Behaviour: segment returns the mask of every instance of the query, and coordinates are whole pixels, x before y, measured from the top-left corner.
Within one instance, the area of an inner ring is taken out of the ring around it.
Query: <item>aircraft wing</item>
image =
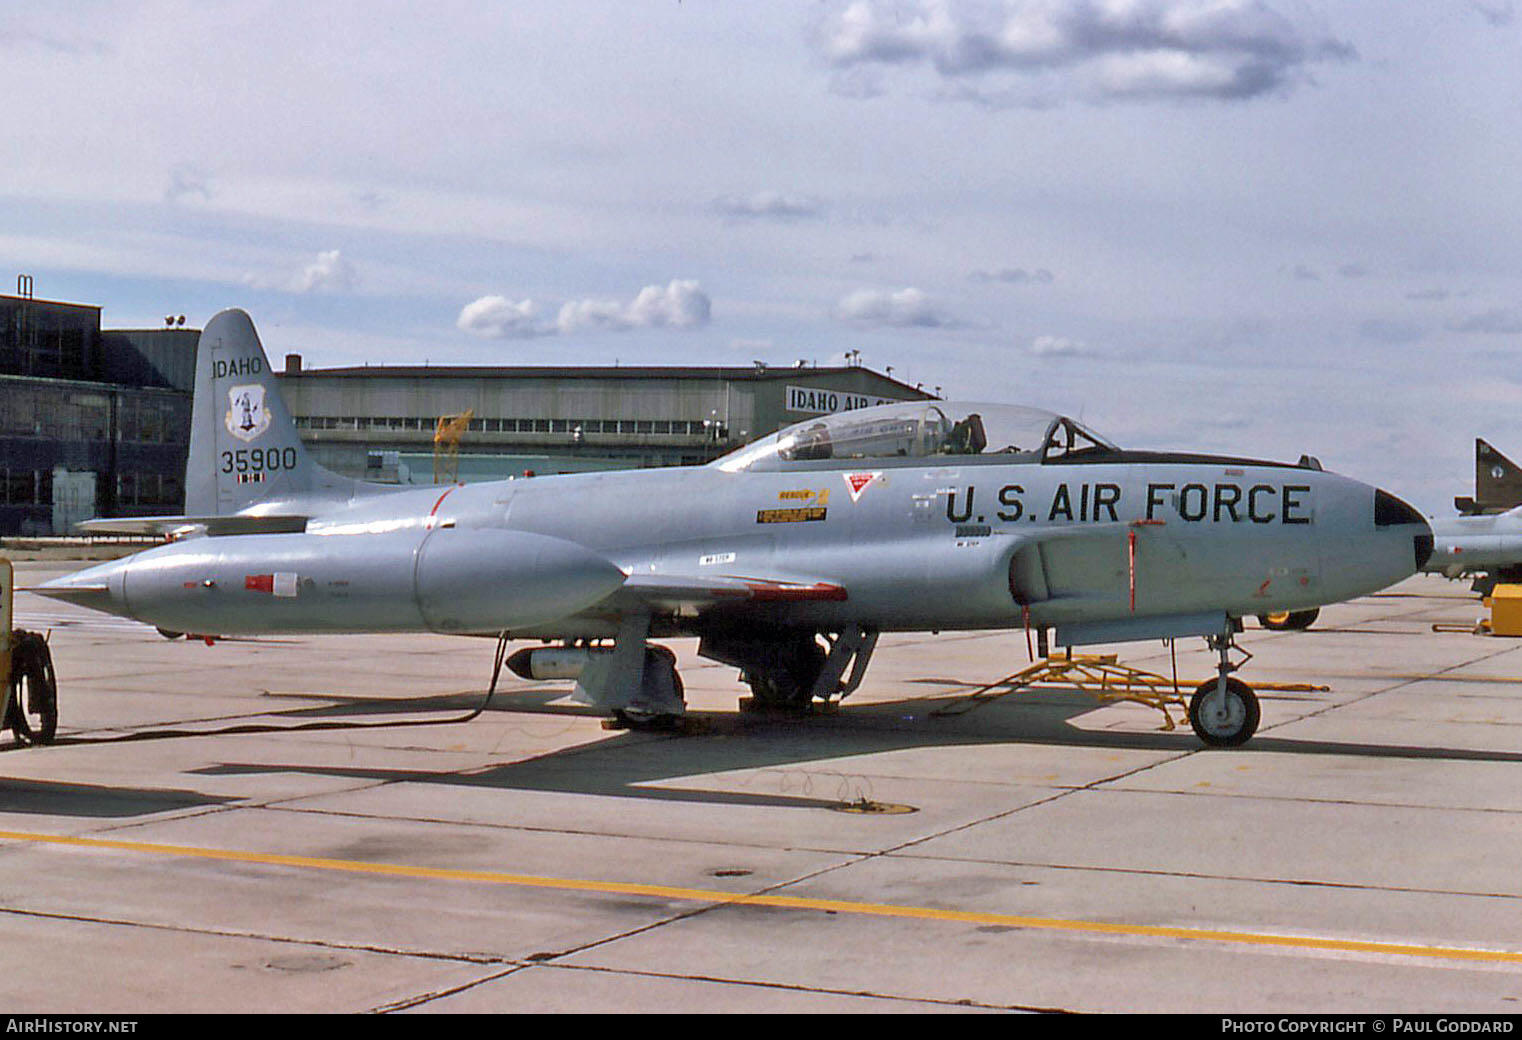
[[[203,528],[208,535],[229,535],[283,533],[298,533],[304,531],[308,520],[306,516],[283,515],[250,516],[233,514],[222,516],[158,516],[90,519],[75,525],[78,531],[88,534],[113,535],[142,535],[165,536],[187,528]]]

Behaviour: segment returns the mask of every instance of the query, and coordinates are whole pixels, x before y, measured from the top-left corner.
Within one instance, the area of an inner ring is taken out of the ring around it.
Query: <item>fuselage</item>
[[[1431,532],[1412,509],[1367,485],[1320,470],[1234,459],[1122,453],[1110,461],[1007,462],[999,454],[940,458],[796,461],[784,469],[758,472],[716,466],[571,475],[402,491],[356,501],[312,517],[303,533],[193,537],[79,573],[61,583],[101,591],[93,605],[167,629],[222,634],[423,630],[565,638],[613,636],[629,577],[739,578],[838,585],[843,596],[804,602],[725,605],[727,617],[832,631],[852,623],[878,630],[978,629],[1221,611],[1234,616],[1307,608],[1374,591],[1414,573],[1431,547]],[[657,626],[668,633],[695,630],[702,617],[677,613]]]
[[[1522,510],[1515,509],[1504,513],[1434,519],[1431,523],[1435,540],[1435,551],[1422,569],[1454,577],[1475,572],[1522,566]]]

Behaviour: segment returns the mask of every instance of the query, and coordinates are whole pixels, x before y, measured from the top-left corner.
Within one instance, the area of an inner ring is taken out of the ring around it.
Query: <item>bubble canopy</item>
[[[1073,420],[1041,409],[1009,405],[915,400],[824,415],[799,422],[720,458],[713,464],[726,471],[772,470],[802,467],[809,462],[870,462],[889,465],[894,460],[933,460],[955,456],[958,463],[976,457],[1004,463],[1042,463],[1084,455],[1117,452],[1121,449]]]

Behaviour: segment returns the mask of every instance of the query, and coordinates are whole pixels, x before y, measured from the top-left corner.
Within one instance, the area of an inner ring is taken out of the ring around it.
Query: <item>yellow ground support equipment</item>
[[[1096,655],[1084,654],[1040,659],[1021,671],[983,687],[964,698],[931,713],[938,716],[962,714],[992,700],[1028,689],[1056,686],[1066,690],[1075,689],[1105,701],[1125,700],[1143,704],[1161,712],[1164,717],[1164,731],[1177,728],[1167,708],[1171,705],[1178,708],[1187,718],[1188,706],[1175,680],[1119,663],[1113,654]]]
[[[10,561],[0,558],[0,689],[4,695],[4,705],[0,715],[0,729],[10,729],[21,744],[43,744],[51,742],[56,734],[57,718],[56,680],[46,639],[41,634],[12,628],[14,572]]]
[[[1159,710],[1164,716],[1163,730],[1170,731],[1177,727],[1168,709],[1176,706],[1187,719],[1190,706],[1184,691],[1195,692],[1213,679],[1200,682],[1171,678],[1119,663],[1115,654],[1069,655],[1040,659],[1021,671],[979,688],[965,697],[932,712],[934,716],[959,715],[1004,696],[1029,690],[1075,691],[1088,694],[1102,701],[1131,701]],[[1258,682],[1256,689],[1289,692],[1327,692],[1327,686],[1302,683],[1274,683]]]
[[[1522,636],[1522,585],[1512,584],[1496,584],[1489,598],[1491,614],[1489,630],[1491,634],[1501,636]]]

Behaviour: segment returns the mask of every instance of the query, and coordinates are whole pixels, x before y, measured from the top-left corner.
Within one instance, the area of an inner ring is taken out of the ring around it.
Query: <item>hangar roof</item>
[[[859,374],[900,388],[908,393],[929,396],[925,392],[882,373],[862,366],[813,367],[697,366],[467,366],[435,365],[369,365],[329,368],[303,368],[281,372],[283,376],[298,377],[373,378],[424,378],[508,379],[521,378],[569,379],[690,379],[740,381],[765,381],[798,378],[802,376]]]

